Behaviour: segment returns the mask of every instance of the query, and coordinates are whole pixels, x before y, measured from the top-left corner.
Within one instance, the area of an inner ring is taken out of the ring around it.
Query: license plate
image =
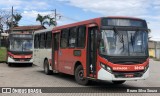
[[[134,74],[125,74],[126,79],[127,78],[131,78],[134,77]]]

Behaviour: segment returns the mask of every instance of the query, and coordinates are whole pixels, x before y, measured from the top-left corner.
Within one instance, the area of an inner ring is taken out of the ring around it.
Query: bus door
[[[58,58],[59,44],[59,35],[60,37],[59,33],[55,33],[54,32],[53,37],[52,41],[53,39],[52,44],[52,68],[53,70],[57,70],[58,68]]]
[[[87,76],[90,77],[94,77],[92,78],[96,77],[96,68],[97,54],[97,36],[96,35],[98,31],[96,30],[98,30],[97,26],[95,27],[89,27],[88,30],[88,42],[87,46],[88,44],[87,49],[87,67],[86,65],[87,69]]]

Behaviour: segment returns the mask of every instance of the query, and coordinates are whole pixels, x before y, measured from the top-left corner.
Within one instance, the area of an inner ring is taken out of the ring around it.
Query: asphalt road
[[[83,93],[82,91],[78,91],[81,93],[72,92],[62,93],[54,93],[54,95],[63,96],[65,93],[65,96],[80,96],[84,95],[93,96],[103,96],[101,95],[107,96],[105,95],[114,96],[137,96],[137,95],[144,96],[151,96],[149,95],[155,96],[159,96],[160,94],[160,93],[117,93],[114,91],[114,88],[119,87],[125,88],[132,87],[160,87],[160,61],[156,61],[150,60],[150,76],[149,78],[145,80],[135,81],[128,81],[121,85],[114,85],[110,82],[98,81],[92,81],[90,85],[86,86],[90,88],[83,89],[83,87],[87,87],[78,84],[75,82],[74,77],[69,75],[63,74],[45,75],[43,71],[44,70],[39,67],[34,65],[33,66],[17,65],[10,67],[8,67],[8,65],[4,63],[0,63],[0,87],[56,87],[63,90],[65,89],[61,87],[66,87],[67,91],[69,88],[70,87],[74,87],[70,90],[78,88],[78,90],[90,90],[89,93]],[[51,95],[53,96],[53,94],[48,93],[45,93],[41,94],[29,94],[32,95],[37,96],[41,95],[44,96]],[[21,94],[3,94],[3,96],[6,95],[13,95],[17,96],[18,95],[23,95]],[[112,90],[105,90],[106,87],[111,87],[113,86],[115,87],[110,89]],[[96,91],[98,90],[104,90],[102,91]],[[25,95],[29,95],[27,94],[22,94]],[[98,87],[96,88],[93,87]],[[115,92],[113,93],[110,92]],[[0,96],[2,95],[1,93]]]

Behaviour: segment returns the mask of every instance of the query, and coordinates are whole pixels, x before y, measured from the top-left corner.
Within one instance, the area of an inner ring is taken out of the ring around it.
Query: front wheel
[[[12,65],[12,63],[8,63],[8,66],[11,67]]]
[[[89,81],[87,78],[84,78],[84,71],[82,65],[80,65],[76,68],[75,73],[75,79],[77,83],[83,85],[87,85]]]
[[[46,75],[49,75],[53,73],[51,72],[53,71],[49,70],[49,65],[48,60],[45,60],[44,63],[44,71]]]
[[[126,81],[124,80],[120,81],[111,81],[115,84],[122,84]]]

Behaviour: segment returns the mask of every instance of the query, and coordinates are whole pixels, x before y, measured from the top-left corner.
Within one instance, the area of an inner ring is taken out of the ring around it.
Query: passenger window
[[[68,46],[68,32],[69,34],[68,29],[63,29],[61,33],[61,45],[60,43],[61,48],[67,48]]]
[[[47,48],[51,48],[52,33],[51,32],[47,32],[46,35],[46,40],[45,47]]]
[[[34,41],[34,48],[39,48],[39,45],[38,34],[35,34]]]
[[[45,33],[41,33],[40,36],[40,48],[45,48]]]
[[[77,43],[77,47],[84,48],[85,46],[85,42],[86,36],[85,38],[86,34],[86,27],[84,26],[80,26],[78,29],[78,33],[77,36],[78,34]]]
[[[72,48],[76,47],[76,43],[77,33],[76,27],[72,28],[70,28],[69,37],[69,47]]]

